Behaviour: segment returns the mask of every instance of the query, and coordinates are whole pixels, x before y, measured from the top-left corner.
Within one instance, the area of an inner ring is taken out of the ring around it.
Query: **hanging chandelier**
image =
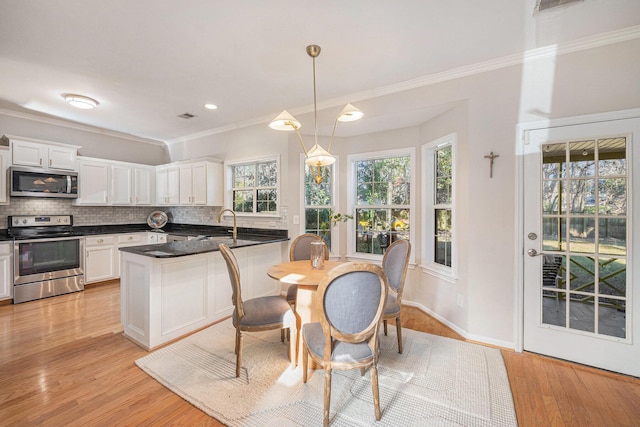
[[[313,59],[313,84],[314,106],[314,129],[315,143],[311,149],[307,150],[299,130],[301,126],[300,122],[288,112],[284,109],[269,125],[270,128],[283,131],[295,131],[306,157],[305,163],[309,166],[312,173],[317,184],[321,184],[323,180],[323,168],[335,163],[336,159],[330,153],[334,137],[338,122],[343,122],[354,121],[362,118],[364,114],[351,104],[347,104],[339,114],[336,119],[333,128],[328,149],[326,150],[318,144],[317,96],[316,95],[316,71],[315,58],[320,54],[321,48],[316,45],[310,45],[306,47],[307,54]]]

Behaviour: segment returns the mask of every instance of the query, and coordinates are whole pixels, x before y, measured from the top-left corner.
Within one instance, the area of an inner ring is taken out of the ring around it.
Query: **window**
[[[349,232],[350,244],[349,255],[367,258],[378,258],[392,242],[398,239],[411,240],[412,231],[411,226],[414,210],[411,184],[413,165],[414,149],[405,149],[349,156],[351,174],[349,181],[353,183],[354,190],[350,197],[350,205],[353,209],[355,219],[353,228]]]
[[[329,217],[331,212],[335,212],[334,193],[335,169],[336,163],[324,169],[323,183],[319,184],[316,183],[308,165],[304,164],[304,232],[316,234],[322,237],[328,245],[330,252],[332,249],[332,242],[336,240],[332,237],[332,228]]]
[[[424,219],[423,226],[425,233],[423,253],[425,258],[425,267],[447,277],[455,277],[455,210],[454,206],[455,196],[455,147],[456,135],[452,134],[423,146],[423,156],[425,175]]]
[[[247,162],[227,162],[227,172],[230,185],[231,203],[236,213],[245,214],[278,215],[279,169],[279,159],[270,158]]]

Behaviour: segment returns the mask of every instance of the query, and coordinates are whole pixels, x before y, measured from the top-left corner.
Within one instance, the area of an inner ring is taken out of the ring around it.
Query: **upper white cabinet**
[[[79,205],[106,205],[109,201],[110,164],[107,162],[97,160],[79,159],[79,172],[78,184],[79,194],[78,199],[74,200],[74,204]]]
[[[204,161],[196,161],[170,165],[165,165],[157,167],[157,201],[159,205],[178,205],[222,206],[223,200],[222,163],[213,161],[208,160]]]
[[[76,170],[77,146],[72,146],[29,139],[17,139],[9,137],[11,146],[12,156],[12,164],[17,165],[44,168],[70,170]]]
[[[156,168],[156,201],[158,205],[178,205],[180,200],[179,194],[180,190],[180,167],[163,165]]]
[[[8,204],[9,200],[7,196],[7,187],[8,189],[7,180],[8,179],[7,170],[11,161],[9,148],[4,147],[0,147],[0,204]]]
[[[153,177],[154,166],[150,166],[81,157],[78,161],[79,167],[79,196],[74,203],[78,205],[109,205],[116,206],[149,205],[153,203],[152,197]]]
[[[149,205],[153,204],[153,195],[154,171],[154,167],[134,167],[133,182],[133,200],[135,205]]]

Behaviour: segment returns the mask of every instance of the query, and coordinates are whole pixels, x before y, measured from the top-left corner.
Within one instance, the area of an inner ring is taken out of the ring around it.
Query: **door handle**
[[[535,249],[532,248],[527,251],[527,254],[531,257],[541,256],[545,254],[543,253],[538,253],[536,249]]]

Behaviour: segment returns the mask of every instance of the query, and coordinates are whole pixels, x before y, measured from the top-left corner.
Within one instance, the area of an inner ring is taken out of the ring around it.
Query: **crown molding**
[[[114,137],[122,139],[164,147],[166,147],[166,143],[163,141],[152,140],[139,137],[132,135],[90,126],[55,118],[45,117],[25,112],[21,112],[0,108],[0,115],[8,116],[33,121],[63,127]]]
[[[554,57],[640,38],[640,24],[618,30],[587,37],[560,44],[531,49],[519,54],[515,54],[500,58],[481,62],[381,87],[355,93],[345,96],[328,100],[318,104],[319,110],[341,106],[349,102],[356,102],[419,88],[456,79],[527,63],[547,58]],[[274,116],[253,119],[192,134],[166,141],[168,145],[200,138],[261,124],[268,123]],[[303,114],[313,112],[313,104],[308,106],[295,109],[288,109],[294,114]]]

